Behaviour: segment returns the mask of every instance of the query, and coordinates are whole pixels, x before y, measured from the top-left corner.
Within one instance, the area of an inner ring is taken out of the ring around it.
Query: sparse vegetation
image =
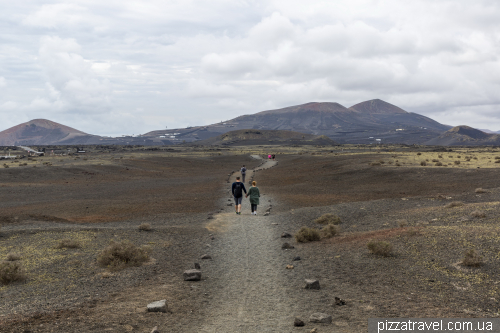
[[[390,255],[392,252],[393,247],[391,243],[384,241],[376,241],[372,240],[368,242],[367,246],[370,252],[374,254],[386,257]]]
[[[462,261],[462,265],[469,267],[479,267],[483,265],[484,264],[483,259],[483,257],[478,254],[474,249],[469,249],[469,250],[465,252],[464,257]]]
[[[475,193],[479,193],[477,194],[483,193],[487,193],[487,191],[482,188],[476,188],[475,191]]]
[[[379,166],[382,164],[379,162],[372,162],[371,161],[370,166]]]
[[[460,201],[455,201],[451,202],[444,206],[447,208],[450,208],[459,207],[464,205],[464,203]]]
[[[0,283],[5,285],[13,282],[25,280],[26,276],[25,271],[20,262],[14,261],[4,261],[0,263]]]
[[[478,218],[485,218],[486,216],[485,212],[480,210],[474,210],[470,215],[471,217]]]
[[[327,225],[321,229],[320,233],[322,238],[329,238],[333,237],[338,234],[339,234],[340,230],[338,226],[331,224],[329,224]]]
[[[129,241],[123,241],[119,242],[111,241],[110,245],[105,248],[97,257],[97,261],[100,266],[106,267],[112,270],[120,270],[130,266],[139,266],[143,263],[149,260],[149,249],[142,247],[137,247]]]
[[[426,166],[427,165],[426,161],[421,161],[420,164],[422,166]]]
[[[331,214],[327,213],[329,214],[325,214],[315,220],[315,223],[322,224],[324,225],[327,224],[337,225],[341,223],[341,218],[336,215]]]
[[[143,224],[139,225],[139,230],[142,231],[151,231],[152,229],[151,225],[148,223],[141,223]]]
[[[74,248],[78,248],[81,246],[79,242],[71,239],[63,239],[57,244],[56,248],[58,249],[69,248],[73,249]]]
[[[417,155],[420,156],[421,154],[421,152],[418,152]]]
[[[442,162],[438,162],[434,164],[436,165],[434,166],[443,166]]]
[[[400,228],[402,228],[408,225],[407,221],[405,220],[398,220],[397,223]]]
[[[12,252],[7,254],[6,259],[8,261],[17,261],[21,259],[21,255],[18,253],[12,253]]]
[[[460,165],[461,162],[457,160],[455,160],[454,163],[456,165]]]
[[[437,163],[435,162],[439,162],[439,160],[437,159],[432,159],[432,162]]]
[[[299,242],[304,242],[319,241],[321,237],[319,232],[317,229],[305,227],[302,227],[294,236],[296,241]]]

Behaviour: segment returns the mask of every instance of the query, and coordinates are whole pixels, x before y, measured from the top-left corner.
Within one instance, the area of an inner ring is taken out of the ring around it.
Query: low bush
[[[22,258],[20,254],[18,253],[8,253],[6,257],[6,260],[9,261],[17,261],[21,259]]]
[[[150,224],[148,223],[143,223],[138,227],[140,231],[151,231],[152,229]]]
[[[426,166],[427,165],[426,161],[421,161],[420,164],[422,166]]]
[[[329,224],[327,225],[321,229],[320,233],[322,238],[329,238],[334,237],[334,236],[339,234],[340,230],[338,226],[331,224]]]
[[[420,151],[419,153],[418,151],[417,155],[421,155]]]
[[[471,250],[466,251],[464,255],[464,257],[462,261],[462,265],[470,267],[479,267],[484,264],[483,259],[483,257],[478,254],[474,249],[469,249]]]
[[[63,239],[61,240],[60,240],[56,247],[57,249],[70,248],[78,248],[81,246],[79,242],[71,239]]]
[[[304,242],[319,241],[321,237],[319,232],[317,229],[305,227],[302,227],[294,236],[296,241],[299,242]]]
[[[316,223],[325,225],[326,224],[331,224],[336,225],[341,223],[341,218],[336,215],[331,214],[327,213],[329,214],[325,214],[318,218],[314,221]]]
[[[367,246],[370,252],[374,254],[386,257],[390,255],[392,252],[393,247],[391,243],[384,241],[376,241],[372,240],[368,242]]]
[[[437,159],[432,159],[432,162],[437,163],[435,162],[439,162],[439,160]]]
[[[495,160],[494,164],[495,163],[500,163],[500,160]]]
[[[484,211],[476,210],[474,211],[470,214],[472,216],[470,217],[479,218],[485,218],[486,216],[485,212]]]
[[[487,193],[487,191],[482,188],[476,188],[475,191],[475,193]]]
[[[455,165],[459,165],[461,162],[457,160],[455,160],[454,163]]]
[[[443,163],[442,162],[439,162],[435,163],[435,166],[443,166]]]
[[[495,156],[496,161],[497,160],[500,160],[500,156]]]
[[[400,228],[402,228],[408,225],[407,221],[405,220],[398,220],[397,223]]]
[[[97,261],[100,266],[107,267],[111,270],[120,270],[130,266],[139,266],[143,263],[149,260],[149,249],[142,247],[137,247],[129,241],[123,241],[119,242],[111,241],[109,246],[108,246],[97,256]]]
[[[5,285],[13,282],[25,280],[26,276],[25,271],[20,262],[14,261],[4,261],[0,263],[0,283]]]
[[[464,205],[464,203],[460,201],[455,201],[451,202],[444,206],[447,208],[450,208],[459,207]]]
[[[370,166],[379,166],[382,164],[379,162],[372,162],[371,161]]]

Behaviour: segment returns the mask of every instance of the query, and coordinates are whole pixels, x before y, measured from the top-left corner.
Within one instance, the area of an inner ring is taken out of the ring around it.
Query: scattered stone
[[[315,323],[332,323],[332,317],[333,316],[322,313],[314,313],[310,316],[309,320],[310,322]]]
[[[150,312],[167,312],[167,307],[166,300],[161,300],[148,304],[147,307],[147,311]]]
[[[337,305],[342,306],[346,304],[347,303],[343,300],[337,297],[335,297],[335,305]]]
[[[206,218],[209,219],[213,219],[215,218],[211,215],[210,215]]]
[[[286,269],[294,269],[294,266],[292,265],[288,265],[287,264]]]
[[[205,260],[212,259],[212,257],[210,255],[206,254],[205,254],[201,256],[201,259]]]
[[[152,333],[160,333],[160,331],[159,331],[157,326],[155,326],[151,332]]]
[[[305,279],[306,284],[304,288],[307,289],[313,289],[318,290],[320,289],[320,285],[318,280],[309,279]]]
[[[185,281],[200,281],[201,279],[201,271],[200,271],[196,269],[192,269],[184,271],[183,276]]]
[[[317,329],[315,328],[314,328],[309,332],[312,333],[317,333]]]
[[[293,258],[293,261],[300,261],[301,260],[300,256],[297,256]]]
[[[233,206],[233,203],[228,203],[227,206]]]
[[[283,243],[282,245],[282,249],[294,249],[294,246],[289,244],[290,243],[285,242],[287,243]]]
[[[271,223],[271,225],[280,225],[277,223]]]
[[[264,216],[269,216],[270,214],[271,213],[267,212],[262,215]]]
[[[301,327],[305,326],[305,324],[301,319],[297,318],[295,318],[294,322],[294,326],[297,327]]]
[[[216,238],[214,236],[210,236],[210,239],[213,240]]]
[[[202,268],[201,267],[199,263],[194,263],[194,268],[198,270]]]
[[[291,238],[292,236],[292,235],[286,232],[284,232],[281,234],[281,238]]]

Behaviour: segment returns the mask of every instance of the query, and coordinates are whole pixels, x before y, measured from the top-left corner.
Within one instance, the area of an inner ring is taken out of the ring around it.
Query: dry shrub
[[[417,155],[421,155],[420,151],[419,153],[418,151]]]
[[[79,248],[81,245],[78,241],[70,239],[62,239],[58,244],[56,247],[57,249],[70,248]]]
[[[327,213],[329,214],[325,214],[318,218],[314,221],[316,223],[325,225],[326,224],[330,224],[337,225],[341,223],[341,218],[336,215],[331,214]]]
[[[459,201],[455,201],[451,202],[446,205],[445,204],[445,208],[450,208],[463,206],[464,204],[463,202]]]
[[[393,247],[391,243],[384,241],[376,241],[372,240],[367,243],[367,246],[371,253],[382,256],[386,257],[390,255],[392,251]]]
[[[474,249],[469,249],[469,250],[465,252],[464,257],[462,263],[462,265],[470,267],[478,267],[483,265],[483,257],[478,254]]]
[[[299,242],[304,242],[319,241],[320,239],[320,234],[318,230],[313,228],[303,227],[294,235],[296,241]]]
[[[500,160],[495,160],[494,164],[495,163],[500,163]],[[491,161],[490,160],[490,162],[491,162]]]
[[[108,246],[97,256],[97,261],[100,266],[107,267],[111,270],[120,270],[130,266],[139,266],[143,263],[149,260],[149,249],[142,247],[137,247],[129,241],[123,241],[119,242],[111,241],[109,246]]]
[[[485,218],[486,216],[485,212],[478,210],[473,211],[470,215],[471,217],[478,218]]]
[[[401,166],[401,164],[400,163],[396,163],[395,166]]]
[[[334,237],[334,236],[339,234],[340,230],[339,227],[332,224],[329,224],[327,225],[321,229],[320,233],[322,238],[329,238]]]
[[[436,163],[440,161],[437,159],[432,159],[432,162]]]
[[[400,228],[402,228],[408,225],[407,221],[405,220],[398,220],[397,223]]]
[[[371,161],[370,166],[379,166],[382,164],[379,162],[372,162]]]
[[[426,161],[421,161],[420,164],[422,166],[426,166],[427,165]]]
[[[457,158],[461,158],[460,154],[459,156],[458,154]]]
[[[152,229],[150,224],[148,223],[143,223],[138,227],[140,231],[151,231]]]
[[[435,163],[435,166],[442,166],[443,165],[442,162],[439,162]]]
[[[477,188],[476,190],[475,188],[475,193],[487,193],[487,191],[482,188]]]
[[[8,253],[6,257],[6,260],[9,261],[17,261],[21,259],[22,258],[20,254],[18,253]]]
[[[438,155],[438,158],[443,158],[443,156],[442,155]]]
[[[495,156],[496,161],[497,160],[500,160],[500,156]]]
[[[23,281],[26,277],[25,271],[20,262],[14,261],[15,262],[9,261],[0,262],[0,283],[5,285],[17,281]]]
[[[457,160],[455,161],[454,162],[455,165],[459,165],[461,162]]]

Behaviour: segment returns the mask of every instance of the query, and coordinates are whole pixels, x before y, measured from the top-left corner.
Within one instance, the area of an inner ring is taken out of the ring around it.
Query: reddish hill
[[[94,136],[88,134],[70,127],[51,121],[44,119],[36,119],[23,123],[0,132],[0,145],[8,146],[9,145],[32,145],[63,144],[70,144],[78,142],[83,142]]]

